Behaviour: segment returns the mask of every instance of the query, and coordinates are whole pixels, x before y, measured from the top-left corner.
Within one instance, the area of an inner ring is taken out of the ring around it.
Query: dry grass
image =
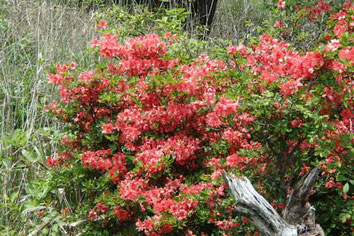
[[[20,214],[22,204],[27,201],[30,193],[26,189],[30,181],[38,179],[43,171],[43,163],[46,157],[56,147],[55,142],[50,142],[56,138],[51,130],[59,130],[61,126],[45,113],[43,106],[58,96],[47,82],[46,71],[58,62],[66,62],[75,61],[84,66],[90,65],[92,60],[86,51],[89,43],[94,37],[93,25],[95,20],[93,13],[82,9],[56,4],[50,1],[0,0],[0,149],[0,200],[0,234],[11,235],[26,234],[26,225],[31,219],[27,217],[27,213]],[[24,225],[23,219],[27,219]]]
[[[2,12],[6,12],[5,21],[6,26],[1,35],[0,41],[1,45],[0,56],[1,60],[0,69],[0,87],[2,95],[1,100],[2,104],[0,113],[3,118],[1,122],[0,131],[2,135],[15,129],[19,129],[32,131],[35,127],[45,127],[48,123],[47,118],[42,111],[38,112],[38,107],[41,103],[41,100],[51,100],[50,96],[53,92],[47,82],[45,76],[45,71],[51,66],[57,62],[70,62],[70,60],[74,60],[82,64],[88,64],[88,57],[85,52],[88,44],[94,36],[92,31],[93,21],[93,15],[77,8],[69,8],[64,5],[59,6],[46,1],[20,1],[17,3],[7,1],[0,6]]]
[[[271,17],[270,12],[264,9],[264,1],[256,0],[220,0],[218,4],[213,25],[210,36],[215,38],[219,38],[231,40],[234,42],[238,43],[242,40],[246,40],[253,36],[258,36],[257,28],[261,25],[268,19]]]

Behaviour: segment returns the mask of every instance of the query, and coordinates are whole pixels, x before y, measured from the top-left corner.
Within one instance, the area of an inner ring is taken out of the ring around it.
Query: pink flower
[[[99,212],[105,213],[107,211],[107,207],[105,207],[105,205],[101,202],[100,202],[96,204],[96,208],[97,208]]]
[[[64,79],[60,74],[49,74],[48,72],[47,76],[50,84],[51,83],[57,85],[63,84],[61,83],[65,80]]]
[[[300,119],[298,116],[295,120],[291,121],[291,127],[294,128],[301,128],[303,123],[301,119]]]
[[[336,187],[336,184],[333,178],[329,178],[331,179],[325,184],[325,187],[329,189],[332,188]]]
[[[274,24],[274,27],[278,27],[279,28],[283,27],[285,23],[283,22],[276,21]]]
[[[76,67],[76,62],[72,61],[70,64],[70,68],[73,69],[77,68]]]
[[[278,8],[281,9],[285,9],[286,6],[285,5],[286,2],[282,0],[279,0],[278,3]]]
[[[261,80],[264,81],[266,81],[268,83],[272,83],[278,79],[278,78],[275,74],[268,72],[263,72],[261,76]]]
[[[122,222],[127,221],[130,217],[130,213],[126,210],[125,210],[120,207],[117,207],[111,212],[114,213],[120,222]]]
[[[143,220],[142,222],[139,218],[138,221],[136,223],[137,228],[138,226],[138,231],[152,231],[154,228],[154,224],[150,218]]]
[[[186,230],[185,236],[197,236],[192,232],[194,231],[189,230],[187,232]]]
[[[78,76],[78,79],[85,82],[86,83],[91,83],[93,81],[93,77],[96,73],[92,71],[87,71],[82,74]]]
[[[97,212],[96,212],[93,210],[91,210],[88,215],[89,219],[90,220],[94,220],[98,218],[98,216]]]
[[[246,162],[247,160],[247,158],[246,157],[242,157],[235,153],[231,155],[226,158],[226,166],[231,167],[237,167],[242,163]]]
[[[55,159],[51,157],[47,159],[46,162],[50,167],[51,168],[57,165],[58,165],[59,161],[59,159]]]
[[[169,39],[171,37],[172,33],[171,32],[167,32],[167,34],[166,32],[164,38],[167,39]]]
[[[340,59],[348,60],[352,66],[354,63],[354,47],[347,47],[345,48],[344,48],[340,51],[339,56]]]
[[[327,44],[324,50],[324,51],[329,52],[333,52],[337,50],[341,45],[340,40],[336,39],[334,39],[330,41],[331,42]]]
[[[275,101],[277,102],[274,102],[274,106],[279,109],[281,107],[279,102]]]
[[[229,99],[223,96],[220,100],[216,105],[214,110],[218,116],[225,116],[225,117],[231,114],[237,114],[237,109],[239,106],[238,100],[236,101]]]
[[[215,112],[210,112],[212,113],[208,113],[208,115],[206,117],[206,121],[207,125],[213,128],[217,128],[221,126],[222,124],[221,120],[219,118],[216,114]]]
[[[339,24],[336,25],[334,29],[334,32],[337,37],[341,37],[342,35],[343,34],[348,31],[348,29],[346,25],[344,24],[339,23]]]
[[[327,65],[329,69],[332,69],[334,71],[338,71],[339,73],[343,73],[347,68],[347,66],[346,65],[341,63],[337,61],[330,61],[332,62],[328,63],[328,65]]]
[[[135,201],[139,196],[143,195],[144,190],[146,185],[144,184],[145,180],[142,178],[137,178],[137,177],[133,179],[125,179],[125,180],[121,182],[120,195],[121,199],[126,200]]]
[[[104,124],[102,127],[102,131],[103,129],[102,133],[107,134],[111,134],[115,128],[111,123],[106,123],[108,124]]]
[[[237,51],[240,52],[241,55],[244,56],[247,54],[247,47],[245,45],[241,44],[239,44],[236,48]]]
[[[236,54],[237,50],[233,45],[230,45],[227,51],[227,53],[231,55]]]
[[[100,28],[105,29],[107,28],[107,21],[105,20],[100,20],[98,24],[95,25],[95,29],[102,29]]]
[[[278,85],[278,86],[280,89],[280,93],[286,97],[291,95],[297,92],[299,87],[301,87],[304,85],[299,81],[301,80],[291,80],[282,85]]]

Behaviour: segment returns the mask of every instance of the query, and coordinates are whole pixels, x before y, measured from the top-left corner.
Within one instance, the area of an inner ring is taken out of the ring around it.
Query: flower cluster
[[[239,132],[237,127],[252,123],[254,119],[245,111],[241,113],[239,102],[225,96],[223,83],[229,83],[230,79],[218,76],[229,69],[222,61],[213,60],[203,55],[190,64],[178,64],[178,59],[165,59],[167,45],[155,35],[148,35],[127,40],[124,45],[119,42],[117,36],[105,34],[102,39],[93,41],[92,45],[99,50],[100,54],[111,60],[105,69],[87,71],[76,75],[72,67],[59,65],[55,74],[48,74],[49,81],[57,85],[61,95],[63,108],[55,102],[46,108],[65,121],[73,124],[77,138],[75,146],[69,145],[73,140],[65,139],[65,143],[76,152],[83,166],[90,171],[97,171],[103,177],[108,175],[111,182],[115,184],[116,190],[104,195],[119,200],[99,202],[87,213],[90,220],[106,219],[108,214],[115,217],[120,222],[129,222],[148,235],[159,234],[190,228],[189,224],[203,208],[206,214],[205,223],[218,230],[228,230],[239,227],[239,223],[221,223],[220,215],[229,205],[216,207],[218,201],[233,202],[226,197],[224,187],[220,188],[222,168],[241,169],[240,162],[246,163],[248,158],[239,156],[235,153],[243,148],[251,149],[257,144],[248,142],[250,136]],[[228,160],[199,174],[205,181],[190,182],[190,178],[205,167],[205,160],[219,158]],[[224,154],[206,151],[216,144],[222,138],[229,146]],[[48,159],[48,164],[52,167],[61,164],[55,159]],[[227,215],[235,217],[235,213],[232,209]],[[209,183],[207,179],[213,179],[214,183]],[[236,124],[233,129],[229,124]],[[118,63],[112,63],[117,58]],[[160,81],[162,75],[165,79]]]
[[[297,180],[315,166],[320,166],[325,184],[319,187],[334,191],[342,191],[338,200],[333,192],[325,198],[345,208],[350,196],[347,174],[349,150],[353,132],[353,104],[350,98],[354,84],[348,75],[352,72],[353,60],[353,47],[348,35],[352,30],[352,6],[347,5],[338,13],[331,16],[335,25],[329,41],[324,42],[317,50],[302,52],[294,50],[288,43],[266,34],[260,37],[259,43],[248,48],[244,45],[230,46],[227,52],[228,61],[215,60],[203,55],[186,64],[168,54],[169,44],[154,34],[128,39],[123,43],[119,42],[117,35],[107,34],[92,42],[92,47],[104,57],[103,62],[91,71],[77,72],[74,64],[57,66],[56,72],[48,75],[49,81],[57,86],[62,99],[45,107],[67,124],[73,138],[64,138],[62,142],[67,150],[57,158],[48,158],[47,163],[51,167],[66,169],[70,171],[80,170],[80,175],[84,175],[88,182],[82,185],[91,187],[88,199],[84,199],[86,207],[78,206],[77,210],[82,211],[91,222],[101,222],[103,228],[119,228],[123,234],[130,234],[132,228],[149,235],[162,235],[170,233],[192,235],[220,234],[231,235],[248,226],[248,219],[240,220],[233,206],[233,200],[228,192],[221,176],[223,170],[241,173],[257,180],[258,190],[274,201],[273,205],[280,210],[284,208],[286,195],[291,192]],[[278,8],[286,10],[287,6],[284,1],[278,1]],[[101,21],[96,28],[106,28],[107,22]]]

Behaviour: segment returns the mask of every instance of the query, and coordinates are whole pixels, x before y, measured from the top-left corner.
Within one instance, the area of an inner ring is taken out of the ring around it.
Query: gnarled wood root
[[[236,178],[232,173],[230,178],[224,171],[223,173],[223,177],[236,201],[236,210],[248,218],[253,225],[264,235],[268,236],[272,236],[276,235],[281,236],[311,236],[309,235],[320,236],[324,235],[322,228],[318,225],[315,224],[315,218],[314,209],[308,201],[308,192],[314,183],[318,173],[318,169],[316,167],[311,173],[303,178],[299,183],[289,198],[287,204],[283,217],[281,217],[269,203],[254,188],[251,183],[246,177]]]

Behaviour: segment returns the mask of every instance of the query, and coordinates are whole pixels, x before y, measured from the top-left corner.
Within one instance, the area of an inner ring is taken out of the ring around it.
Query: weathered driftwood
[[[309,175],[304,177],[298,184],[293,192],[290,196],[282,218],[275,210],[254,188],[251,183],[246,177],[236,178],[232,173],[230,178],[224,171],[223,173],[223,177],[236,201],[236,210],[240,212],[244,216],[248,217],[250,221],[263,235],[270,236],[276,235],[280,236],[315,235],[324,235],[320,226],[315,224],[314,208],[308,203],[308,192],[314,183],[318,173],[318,169],[314,169]]]
[[[280,236],[288,236],[297,235],[297,230],[295,226],[288,224],[262,196],[254,189],[250,181],[246,177],[236,178],[232,174],[230,179],[224,171],[223,175],[224,179],[237,203],[236,204],[236,210],[240,212],[243,215],[249,218],[250,222],[264,235],[269,236],[279,235]]]
[[[316,180],[319,172],[318,168],[314,168],[306,177],[306,175],[298,182],[293,191],[290,195],[287,202],[285,209],[283,213],[283,218],[289,223],[297,226],[297,230],[299,234],[304,235],[324,235],[323,229],[319,225],[315,223],[315,209],[311,205],[308,200],[309,192]]]

